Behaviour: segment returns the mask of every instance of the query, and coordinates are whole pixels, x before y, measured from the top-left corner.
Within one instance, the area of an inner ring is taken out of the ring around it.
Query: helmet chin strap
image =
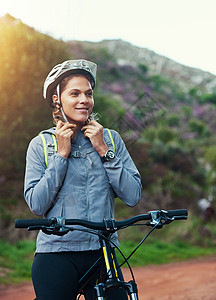
[[[57,88],[57,92],[58,102],[57,103],[59,104],[62,115],[65,120],[66,123],[69,123],[67,118],[64,112],[61,101],[60,96],[60,85],[58,84]]]

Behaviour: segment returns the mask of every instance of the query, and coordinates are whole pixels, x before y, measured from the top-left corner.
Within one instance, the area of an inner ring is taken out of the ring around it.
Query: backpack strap
[[[58,150],[58,146],[56,137],[53,133],[52,136],[54,144],[55,149],[56,153]]]
[[[107,129],[109,135],[112,145],[114,153],[115,153],[115,144],[111,133],[110,129]]]
[[[58,150],[58,146],[56,136],[53,134],[51,134],[53,142],[53,144],[47,142],[43,133],[40,133],[39,136],[41,137],[43,145],[44,151],[44,155],[45,163],[46,167],[48,163],[48,156],[53,154],[53,148],[53,146],[56,153]],[[108,134],[104,136],[105,140],[106,143],[108,147],[112,147],[114,152],[115,152],[115,145],[114,140],[111,133],[110,129],[106,129],[106,130]],[[51,147],[52,149],[50,149]]]
[[[43,133],[40,133],[39,136],[41,137],[43,144],[44,152],[44,156],[46,167],[48,163],[48,155],[51,155],[50,151],[50,147],[52,147],[53,148],[53,146],[54,146],[54,149],[56,153],[58,149],[57,139],[56,141],[56,136],[53,134],[51,134],[53,142],[54,145],[49,143],[49,144],[47,143]],[[53,149],[51,151],[53,155]]]

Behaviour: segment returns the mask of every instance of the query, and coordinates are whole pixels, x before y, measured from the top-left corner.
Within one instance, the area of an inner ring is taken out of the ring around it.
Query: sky
[[[65,40],[83,40],[96,42],[106,39],[121,39],[139,47],[146,48],[176,61],[182,64],[203,70],[212,73],[216,76],[216,63],[215,59],[216,51],[216,36],[215,32],[216,28],[216,0],[123,0],[111,0],[107,1],[103,0],[0,0],[0,17],[8,13],[30,26],[43,33],[48,34],[55,38]]]

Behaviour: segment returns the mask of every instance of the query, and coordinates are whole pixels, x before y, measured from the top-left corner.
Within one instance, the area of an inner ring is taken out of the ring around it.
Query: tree
[[[50,125],[50,113],[46,103],[42,98],[42,90],[43,82],[51,67],[69,57],[69,53],[66,45],[63,41],[58,41],[48,36],[44,35],[25,25],[21,21],[17,20],[7,14],[0,22],[0,79],[1,111],[0,136],[1,150],[0,165],[1,173],[9,177],[19,176],[23,173],[25,160],[25,153],[29,140],[41,130]]]

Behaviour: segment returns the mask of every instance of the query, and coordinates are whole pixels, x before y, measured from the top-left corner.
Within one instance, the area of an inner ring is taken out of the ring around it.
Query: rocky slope
[[[192,88],[196,87],[204,92],[210,93],[216,90],[216,76],[208,72],[203,71],[199,69],[189,67],[178,63],[166,57],[160,55],[156,53],[145,48],[138,47],[131,44],[125,41],[121,40],[104,40],[97,43],[89,42],[85,42],[86,45],[92,49],[97,48],[103,48],[107,49],[109,53],[113,56],[120,65],[125,65],[125,64],[134,66],[141,63],[149,67],[149,72],[153,74],[158,74],[164,77],[173,79],[181,85],[186,91]]]

